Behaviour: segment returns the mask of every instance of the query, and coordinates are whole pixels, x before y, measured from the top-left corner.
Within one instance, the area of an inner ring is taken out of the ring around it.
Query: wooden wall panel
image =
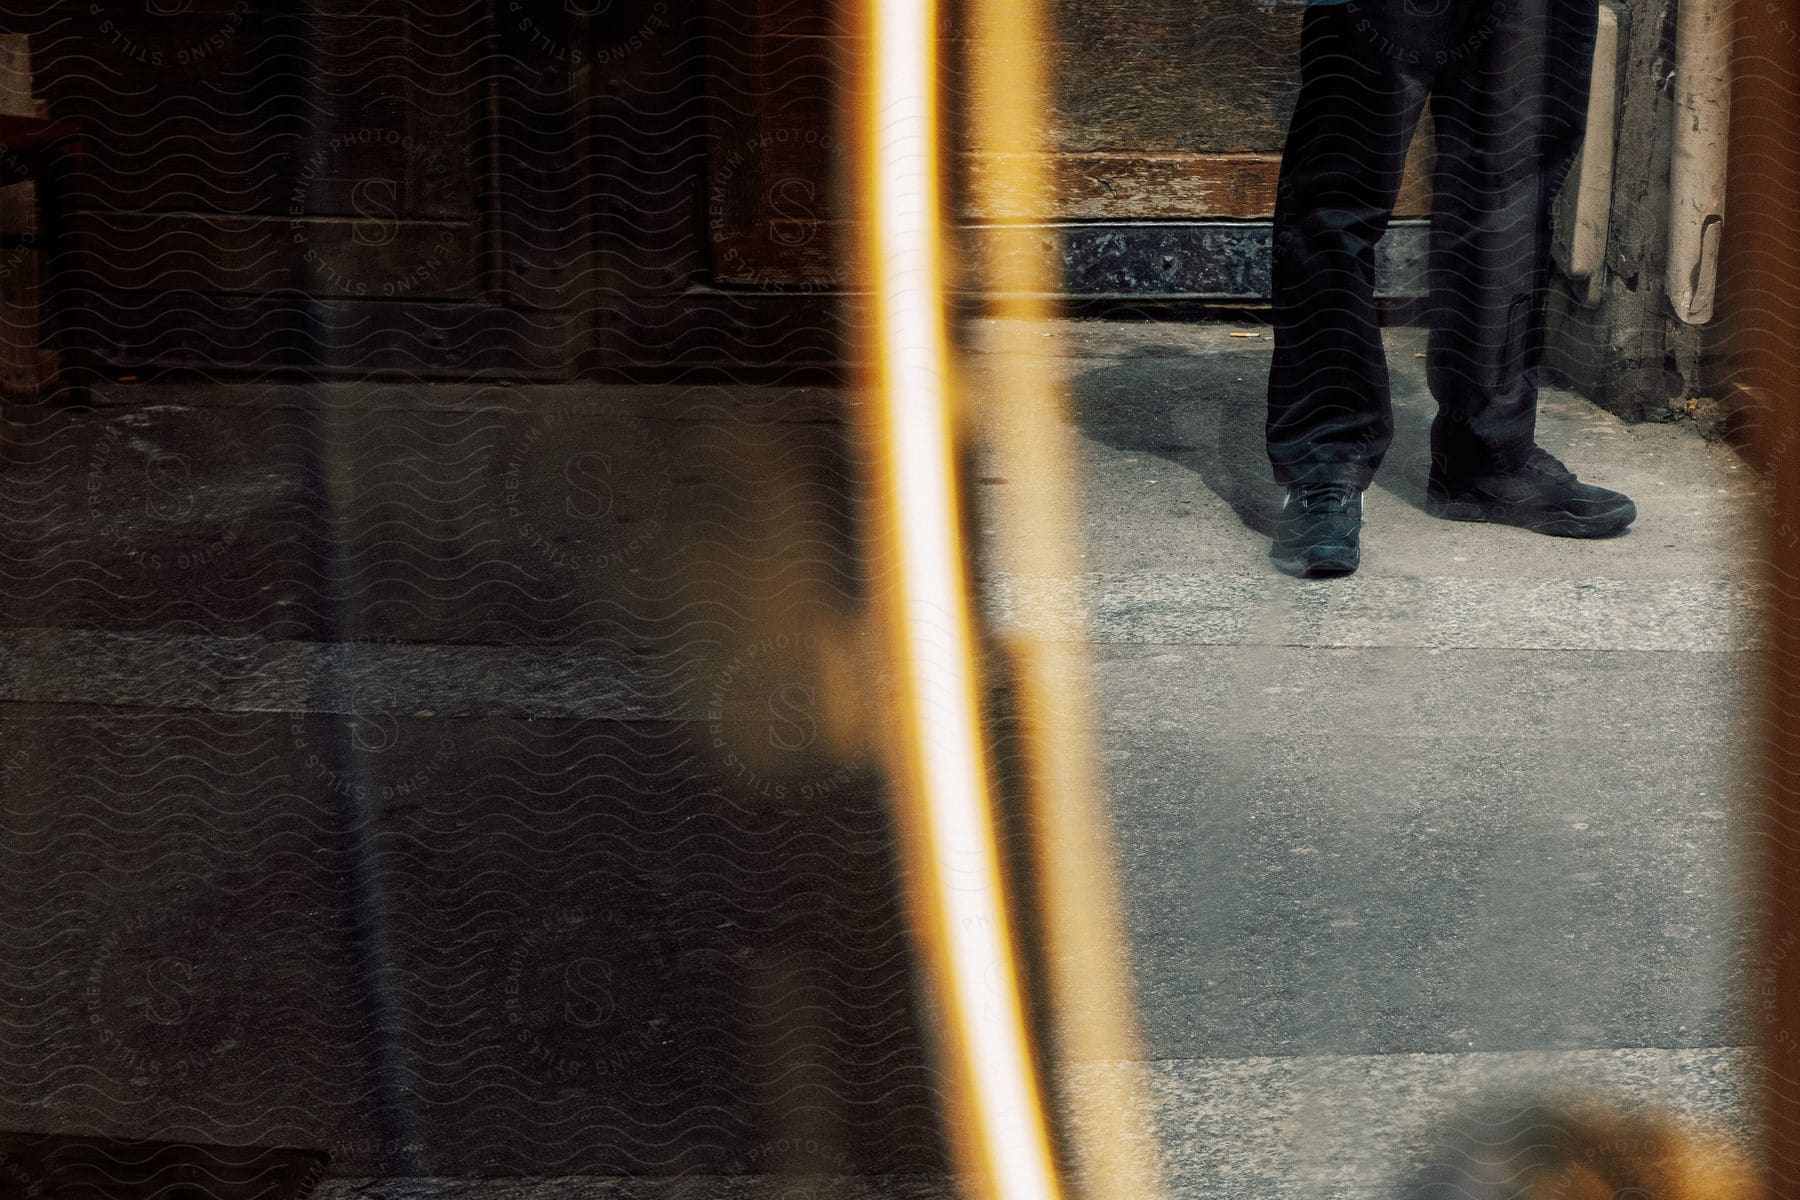
[[[1057,94],[1055,110],[1048,117],[1052,143],[1065,152],[1104,150],[1264,153],[1278,149],[1297,88],[1299,8],[1288,4],[1272,9],[1253,0],[1189,0],[1183,3],[1142,3],[1137,0],[1060,1],[1053,8],[1057,42],[1045,48]]]
[[[70,22],[41,38],[40,70],[51,110],[90,131],[98,150],[79,200],[83,206],[135,211],[189,211],[288,214],[294,210],[348,216],[371,192],[370,180],[399,192],[388,206],[400,216],[468,220],[474,212],[470,142],[481,96],[471,76],[472,54],[464,6],[441,3],[407,7],[338,1],[307,6],[304,18],[269,0],[233,5],[196,5],[166,17],[120,5],[94,27]]]
[[[480,291],[479,258],[470,255],[467,230],[449,222],[397,221],[387,225],[358,218],[313,216],[297,219],[226,214],[90,212],[80,214],[73,223],[75,237],[91,256],[107,263],[106,282],[111,289],[146,291],[195,291],[248,296],[294,290],[315,296],[378,299],[473,299]]]
[[[71,219],[99,351],[116,363],[205,362],[205,348],[218,347],[217,366],[255,368],[277,346],[284,362],[317,350],[330,369],[355,371],[386,352],[368,339],[397,338],[401,359],[437,354],[445,372],[500,369],[507,355],[466,335],[481,310],[524,374],[572,371],[586,346],[569,341],[570,312],[591,325],[589,193],[595,176],[571,79],[582,63],[582,43],[540,44],[553,16],[566,17],[561,0],[501,0],[471,7],[469,0],[185,0],[180,6],[115,5],[89,21],[82,7],[48,5],[32,19],[50,111],[82,127],[93,150]],[[282,326],[248,341],[218,323],[249,312]],[[176,348],[171,333],[185,321],[195,328]],[[548,347],[569,358],[559,367],[545,360]],[[327,327],[341,316],[356,328]]]
[[[38,188],[32,181],[0,186],[0,393],[35,394],[41,391],[57,374],[57,354],[43,345],[45,254],[39,242]],[[29,34],[0,34],[0,113],[24,116],[38,115],[42,105],[35,93],[32,49]]]
[[[1298,37],[1302,6],[1253,0],[1189,0],[1148,4],[1140,0],[1061,0],[1053,7],[1056,38],[1040,47],[1056,89],[1046,120],[1048,205],[1028,210],[993,189],[994,165],[984,154],[966,153],[957,165],[961,215],[966,220],[1120,220],[1222,218],[1265,219],[1272,215],[1282,142],[1298,88]],[[725,284],[825,286],[834,282],[836,221],[828,185],[844,164],[832,140],[838,66],[850,51],[841,0],[757,0],[731,67],[715,84],[720,124],[711,148],[709,212],[714,231],[713,279]],[[1428,120],[1413,145],[1396,215],[1417,215],[1429,211]],[[949,62],[983,53],[951,26]],[[961,120],[979,121],[981,113],[965,111]]]

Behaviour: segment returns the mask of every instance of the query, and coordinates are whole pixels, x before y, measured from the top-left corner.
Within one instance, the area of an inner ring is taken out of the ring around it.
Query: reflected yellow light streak
[[[965,552],[944,294],[938,105],[937,5],[919,0],[869,0],[857,180],[871,320],[871,441],[876,460],[875,521],[881,548],[877,571],[892,676],[890,753],[917,926],[940,1017],[942,1062],[955,1090],[950,1127],[957,1154],[978,1195],[1001,1200],[1054,1200],[1061,1196],[1027,1029],[993,816],[991,769],[985,754]]]

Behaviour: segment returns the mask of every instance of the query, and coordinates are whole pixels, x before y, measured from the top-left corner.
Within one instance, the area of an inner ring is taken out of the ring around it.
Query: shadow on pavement
[[[1118,450],[1152,454],[1193,473],[1234,512],[1247,529],[1270,538],[1283,501],[1283,490],[1272,480],[1264,448],[1265,393],[1268,365],[1266,355],[1237,349],[1223,351],[1171,346],[1141,347],[1130,357],[1093,360],[1094,366],[1076,371],[1071,380],[1072,407],[1082,435]],[[1389,349],[1395,421],[1395,440],[1373,485],[1424,512],[1429,426],[1436,407],[1424,385],[1422,360],[1413,360],[1410,342]]]

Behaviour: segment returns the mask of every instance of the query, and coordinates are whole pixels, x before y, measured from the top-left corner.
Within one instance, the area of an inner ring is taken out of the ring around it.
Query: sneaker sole
[[[1278,552],[1271,552],[1271,560],[1277,568],[1287,574],[1304,578],[1340,577],[1354,573],[1359,566],[1360,556],[1356,551],[1346,554],[1328,555],[1312,561],[1284,556]]]
[[[1634,505],[1590,517],[1579,517],[1566,513],[1522,512],[1513,506],[1490,504],[1479,501],[1427,498],[1427,508],[1431,515],[1450,520],[1502,524],[1526,529],[1543,535],[1574,538],[1606,537],[1623,531],[1634,522],[1636,514]]]

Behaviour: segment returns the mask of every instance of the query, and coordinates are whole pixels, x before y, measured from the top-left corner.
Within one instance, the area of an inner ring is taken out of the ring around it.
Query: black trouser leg
[[[1437,51],[1452,41],[1471,0],[1434,0],[1429,6],[1403,0],[1353,0],[1309,6],[1302,21],[1300,90],[1284,148],[1274,220],[1272,274],[1274,352],[1268,390],[1267,443],[1276,480],[1284,484],[1348,478],[1365,487],[1392,439],[1388,373],[1374,298],[1374,249],[1387,227],[1400,186],[1407,150],[1438,66]],[[1424,6],[1443,10],[1427,16],[1414,11]]]
[[[1518,465],[1533,445],[1536,404],[1535,369],[1541,356],[1548,273],[1551,200],[1575,158],[1583,130],[1597,16],[1597,0],[1492,0],[1458,39],[1457,52],[1434,84],[1431,103],[1435,136],[1427,378],[1440,410],[1431,430],[1436,469],[1450,480]]]
[[[1597,14],[1597,0],[1352,0],[1308,7],[1302,29],[1301,92],[1284,151],[1276,208],[1272,270],[1275,346],[1269,386],[1268,445],[1276,480],[1285,484],[1338,477],[1366,484],[1391,440],[1388,379],[1373,297],[1375,244],[1388,226],[1410,137],[1427,94],[1431,96],[1436,137],[1427,377],[1441,412],[1433,427],[1433,450],[1445,470],[1467,473],[1513,464],[1532,444],[1536,396],[1531,374],[1541,355],[1548,268],[1550,202],[1580,146]]]

